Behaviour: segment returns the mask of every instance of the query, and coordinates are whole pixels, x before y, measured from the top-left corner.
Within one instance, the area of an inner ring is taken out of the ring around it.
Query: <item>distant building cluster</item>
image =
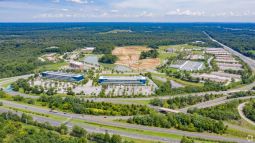
[[[84,48],[80,50],[84,53],[91,53],[92,52],[97,48],[93,47],[84,47]]]
[[[216,61],[219,68],[219,69],[224,71],[225,70],[233,70],[237,71],[239,70],[243,70],[242,67],[242,65],[232,56],[233,55],[224,49],[222,48],[207,48],[206,51],[206,53],[211,54],[215,56],[215,61]]]
[[[193,77],[198,78],[204,81],[204,80],[208,80],[217,82],[221,83],[225,83],[227,84],[233,82],[241,81],[241,75],[235,74],[226,73],[225,70],[231,70],[236,71],[243,70],[242,65],[233,57],[231,53],[222,48],[207,48],[206,51],[206,53],[211,54],[215,57],[214,61],[215,60],[217,65],[219,69],[219,71],[217,72],[206,73],[200,74],[192,74]]]

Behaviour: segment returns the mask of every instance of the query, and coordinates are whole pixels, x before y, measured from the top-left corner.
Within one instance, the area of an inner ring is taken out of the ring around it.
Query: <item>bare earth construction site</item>
[[[118,61],[114,64],[121,65],[129,67],[134,70],[140,70],[153,69],[160,65],[160,60],[159,58],[149,59],[140,59],[140,55],[142,51],[149,51],[150,49],[143,46],[129,46],[125,47],[119,47],[115,48],[112,52],[112,54],[117,56],[118,57]]]

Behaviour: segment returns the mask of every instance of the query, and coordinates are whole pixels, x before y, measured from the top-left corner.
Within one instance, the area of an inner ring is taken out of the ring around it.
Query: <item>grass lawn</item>
[[[231,128],[228,128],[226,132],[225,136],[230,137],[237,137],[245,139],[250,135],[255,136],[255,132],[253,133],[239,130]]]
[[[120,102],[129,103],[130,101],[131,104],[135,104],[148,105],[150,102],[150,100],[129,100],[128,98],[125,100],[119,100]]]
[[[121,127],[112,126],[108,125],[105,125],[97,123],[88,122],[83,120],[75,119],[70,122],[78,124],[82,125],[83,124],[94,126],[111,130],[120,131],[122,131],[130,133],[135,133],[139,134],[144,135],[156,136],[163,137],[171,139],[181,139],[182,137],[183,136],[167,133],[158,132],[152,131],[148,131],[137,129]]]
[[[178,51],[179,50],[183,49],[181,48],[185,49],[198,48],[198,46],[196,46],[185,44],[181,44],[179,45],[175,45],[161,46],[160,45],[159,50],[163,50],[163,51],[167,49],[168,48],[172,48]]]
[[[5,89],[6,88],[11,84],[14,82],[13,81],[10,81],[5,83],[2,85]]]
[[[115,64],[111,64],[99,63],[102,67],[103,65],[103,68],[109,69],[113,69],[116,65]]]
[[[37,73],[39,71],[50,71],[59,70],[59,68],[62,68],[60,67],[65,66],[69,64],[65,62],[60,62],[58,63],[50,64],[42,66],[36,69]]]
[[[151,73],[152,75],[157,76],[168,79],[168,80],[172,80],[178,83],[182,84],[186,86],[196,86],[201,87],[204,85],[201,83],[196,83],[184,81],[176,78],[167,76],[165,75],[155,73]]]
[[[138,139],[134,139],[122,136],[123,139],[127,141],[134,141],[134,143],[161,143],[157,141],[146,140]]]

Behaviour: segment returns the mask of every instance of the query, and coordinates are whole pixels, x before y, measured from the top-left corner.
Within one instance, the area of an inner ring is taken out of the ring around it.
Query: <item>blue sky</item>
[[[255,22],[255,0],[0,0],[0,22]]]

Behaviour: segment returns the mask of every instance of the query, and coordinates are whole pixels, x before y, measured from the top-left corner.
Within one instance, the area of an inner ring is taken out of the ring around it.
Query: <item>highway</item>
[[[21,104],[15,102],[0,100],[6,106],[22,109],[28,110],[34,112],[47,114],[61,117],[66,118],[70,118],[82,120],[93,123],[96,123],[104,125],[114,126],[122,128],[126,128],[140,130],[167,133],[183,136],[197,137],[202,138],[237,142],[244,143],[249,142],[243,139],[226,137],[218,135],[206,133],[187,132],[174,129],[167,129],[137,125],[124,123],[111,121],[117,119],[126,119],[131,117],[122,117],[100,116],[84,115],[68,113],[60,112],[50,112],[49,109],[33,106]],[[195,96],[203,96],[207,94],[225,94],[226,96],[209,101],[181,109],[176,111],[186,113],[188,108],[203,108],[210,107],[226,103],[236,99],[227,99],[227,96],[231,93],[242,91],[246,91],[250,90],[255,86],[255,82],[252,83],[235,89],[231,89],[227,91],[214,91],[198,93],[187,94],[177,95],[176,96],[188,96],[188,95]],[[144,135],[127,132],[107,129],[109,133],[122,135],[123,136],[140,139],[155,140],[165,142],[180,142],[175,139],[164,138],[155,136]],[[146,98],[85,98],[88,100],[92,100],[98,102],[107,102],[127,104],[135,104],[131,101],[147,101],[152,99],[156,97],[150,97]],[[204,32],[211,40],[217,43],[234,55],[238,56],[241,59],[249,65],[254,72],[255,70],[255,61],[235,51],[223,44],[214,39],[209,35],[205,32]],[[20,76],[2,79],[1,78],[0,87],[1,89],[7,83],[13,82],[21,78],[27,78],[33,75],[23,75],[25,76]],[[78,126],[80,126],[84,128],[90,132],[97,132],[104,133],[106,129],[83,124]],[[46,121],[55,126],[62,124],[60,122],[47,118],[33,115],[35,120],[42,122]],[[38,98],[38,96],[33,96],[16,92],[9,90],[4,90],[9,94],[14,96],[18,95],[22,96],[26,98]],[[157,97],[163,99],[167,99],[176,97],[171,95],[167,96]],[[70,128],[74,125],[70,122],[67,122],[67,126]],[[238,108],[241,112],[244,105],[241,104]],[[251,97],[243,97],[237,99],[247,99]],[[129,100],[129,102],[125,102],[125,100]],[[3,110],[1,107],[0,109],[2,112]]]
[[[76,125],[83,128],[87,131],[91,133],[105,133],[106,131],[110,134],[116,134],[127,137],[135,139],[149,140],[153,140],[163,142],[179,143],[181,141],[174,139],[164,138],[155,136],[143,135],[128,132],[118,131],[117,131],[109,129],[100,128],[84,124],[80,124],[67,122],[65,125],[69,128],[69,130],[70,132],[72,128],[75,124]],[[33,114],[33,118],[34,120],[39,122],[42,123],[48,122],[49,123],[53,126],[60,126],[62,123],[58,121],[51,119],[40,116],[34,115]],[[13,112],[13,111],[8,109],[0,108],[0,113],[11,111]],[[20,112],[16,112],[14,113],[20,116],[21,116],[22,113]]]
[[[187,113],[187,110],[190,108],[195,108],[199,109],[211,107],[223,104],[229,102],[230,102],[234,100],[243,100],[248,99],[255,98],[255,96],[249,96],[245,97],[233,98],[227,99],[228,96],[224,96],[224,97],[219,98],[205,102],[200,103],[190,106],[177,110],[178,111],[183,113]]]
[[[159,96],[156,98],[162,99],[166,99],[173,98],[177,96],[180,97],[189,96],[204,96],[207,94],[222,94],[229,95],[227,94],[243,91],[248,91],[252,89],[255,85],[255,82],[252,83],[235,89],[231,89],[226,91],[213,91],[197,93],[183,94],[175,95],[163,96]],[[156,97],[145,97],[143,98],[82,98],[85,100],[92,100],[96,102],[109,102],[121,104],[138,104],[134,102],[131,101],[148,101],[153,99]],[[31,75],[31,74],[29,75],[20,76],[14,77],[9,78],[11,79],[6,79],[0,82],[0,88],[3,88],[5,92],[9,94],[10,95],[14,96],[18,95],[22,96],[26,98],[31,98],[35,99],[40,97],[38,96],[34,96],[9,90],[4,89],[3,85],[7,83],[10,83],[15,81],[21,78],[27,78],[33,75]],[[126,100],[130,101],[128,102],[124,101]]]
[[[213,38],[207,33],[205,31],[203,32],[207,37],[208,35],[208,38],[214,42],[215,42],[222,46],[223,48],[231,53],[236,56],[243,60],[244,62],[248,64],[253,71],[255,71],[255,60],[252,59],[240,53],[225,45],[221,43]]]
[[[23,109],[34,112],[52,115],[61,117],[66,118],[70,118],[82,120],[93,123],[101,124],[105,125],[114,126],[122,128],[137,129],[135,130],[151,131],[155,132],[168,133],[183,136],[197,137],[209,139],[220,140],[238,142],[242,143],[246,143],[247,141],[242,139],[236,138],[231,138],[218,135],[214,134],[204,133],[190,132],[173,129],[167,129],[154,127],[150,127],[132,124],[130,124],[119,122],[115,122],[111,120],[118,119],[124,119],[129,117],[118,117],[100,116],[84,115],[68,113],[61,112],[59,111],[55,113],[56,112],[50,112],[50,109],[42,108],[34,106],[21,104],[14,102],[10,101],[0,100],[6,106],[12,107],[15,108]],[[126,132],[114,131],[118,134],[129,137],[134,138],[140,137],[140,134],[136,134],[132,135],[128,132],[129,133]],[[147,139],[163,141],[168,142],[174,142],[177,140],[173,140],[168,138],[163,138],[157,139],[153,136],[154,139],[150,138],[147,138]],[[99,128],[96,128],[97,130],[98,132]],[[87,129],[86,126],[85,129]],[[129,135],[124,135],[127,134]]]

